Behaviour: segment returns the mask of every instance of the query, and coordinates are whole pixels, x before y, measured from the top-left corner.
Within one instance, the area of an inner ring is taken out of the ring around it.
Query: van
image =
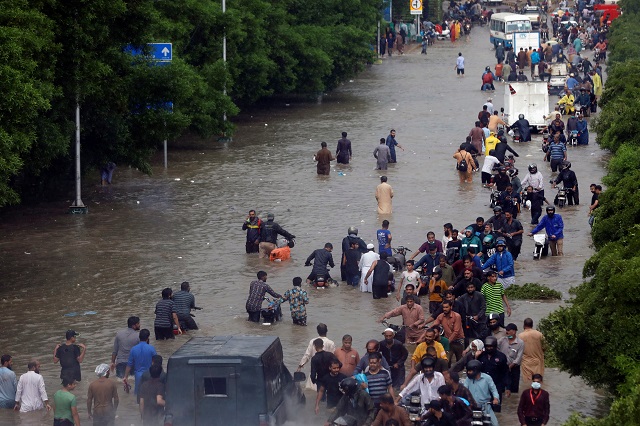
[[[279,338],[274,336],[237,336],[193,337],[169,358],[167,367],[165,425],[182,426],[210,425],[229,426],[268,426],[281,425],[292,418],[297,405],[304,402],[304,396],[298,382],[305,379],[304,374],[296,372],[296,382],[284,363],[282,347]]]
[[[536,130],[540,130],[547,125],[544,117],[549,111],[549,95],[547,89],[547,85],[541,81],[530,81],[528,82],[511,82],[505,86],[504,104],[505,112],[509,119],[510,124],[516,121],[519,114],[523,114],[529,122],[530,127]]]

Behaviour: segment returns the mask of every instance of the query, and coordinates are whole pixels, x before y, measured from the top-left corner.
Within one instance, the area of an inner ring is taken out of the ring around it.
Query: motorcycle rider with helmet
[[[264,221],[260,229],[259,258],[269,258],[270,252],[276,248],[277,238],[278,235],[282,235],[291,243],[296,237],[282,228],[279,224],[274,221],[275,217],[273,213],[269,213],[267,216],[267,222]]]
[[[558,183],[562,182],[564,187],[567,191],[567,197],[568,205],[579,205],[579,198],[578,183],[576,175],[571,169],[571,162],[567,161],[563,161],[560,168],[560,172],[554,181],[552,181],[553,185],[555,189]]]
[[[325,423],[325,426],[330,426],[339,417],[348,415],[356,419],[358,426],[370,425],[373,421],[375,416],[375,406],[368,392],[358,385],[355,378],[349,377],[342,380],[339,385],[340,389],[344,394],[338,403],[335,410],[331,414]]]
[[[518,119],[513,125],[509,127],[509,130],[515,128],[519,131],[520,137],[520,142],[527,142],[531,141],[531,134],[529,121],[525,119],[524,114],[519,114]]]
[[[424,357],[420,363],[422,372],[414,377],[398,395],[397,400],[398,402],[407,396],[418,390],[420,391],[421,405],[428,404],[435,399],[439,399],[438,388],[445,385],[444,377],[442,373],[435,371],[435,360],[430,357]]]
[[[481,269],[485,270],[491,267],[497,271],[498,275],[498,281],[502,284],[505,289],[514,284],[515,280],[514,262],[512,254],[506,250],[506,240],[501,237],[496,240],[496,250],[492,256],[482,265]]]
[[[532,236],[544,228],[549,238],[549,246],[552,252],[552,256],[563,256],[563,239],[564,237],[563,232],[564,226],[562,218],[560,214],[555,214],[555,206],[546,206],[546,215],[541,219],[539,223],[527,236]]]
[[[507,186],[510,182],[510,178],[507,174],[507,170],[505,166],[500,166],[498,170],[498,174],[492,176],[490,186],[495,185],[497,191],[501,192],[505,190]]]
[[[525,189],[529,185],[533,187],[534,191],[540,193],[541,196],[544,197],[544,179],[542,173],[538,171],[537,164],[533,163],[528,166],[528,174],[524,178],[521,183]]]
[[[574,96],[571,91],[572,90],[567,90],[565,94],[557,103],[559,105],[565,105],[565,113],[567,114],[571,114],[575,112],[575,105],[574,107],[575,100]]]
[[[466,367],[467,377],[463,384],[471,393],[478,406],[482,411],[490,416],[492,426],[498,426],[499,424],[492,408],[492,404],[498,405],[500,396],[493,380],[488,374],[482,372],[483,364],[479,361],[474,359],[468,362]]]
[[[513,168],[507,171],[511,181],[513,191],[519,194],[523,191],[523,187],[520,179],[518,175],[519,172],[517,168]]]
[[[359,251],[362,254],[367,252],[366,243],[362,239],[358,237],[358,229],[354,226],[348,227],[348,235],[342,239],[342,253],[340,262],[341,266],[340,270],[341,272],[341,280],[346,282],[347,278],[345,262],[345,257],[347,252],[350,248],[353,242],[357,242]]]
[[[327,282],[331,282],[333,281],[329,274],[328,267],[334,268],[335,266],[332,255],[333,245],[330,243],[326,243],[323,249],[318,249],[311,253],[307,259],[306,258],[305,266],[311,266],[311,261],[313,261],[313,267],[311,272],[307,279],[307,284],[310,284],[320,276],[325,277]]]

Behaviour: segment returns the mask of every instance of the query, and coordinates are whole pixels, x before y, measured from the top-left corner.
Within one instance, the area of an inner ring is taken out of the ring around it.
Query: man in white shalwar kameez
[[[367,245],[368,252],[362,255],[359,264],[359,268],[361,272],[360,285],[360,291],[372,293],[373,273],[371,275],[369,280],[368,278],[368,284],[364,284],[365,277],[374,261],[379,260],[380,258],[379,254],[374,251],[374,245],[371,243]]]

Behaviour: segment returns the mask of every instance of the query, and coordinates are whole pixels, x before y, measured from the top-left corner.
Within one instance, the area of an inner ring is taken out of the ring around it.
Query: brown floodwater
[[[494,63],[486,28],[474,28],[471,35],[454,43],[440,42],[424,56],[417,51],[384,60],[322,98],[321,102],[277,102],[248,111],[237,119],[238,127],[232,143],[211,142],[187,149],[169,145],[169,170],[163,170],[160,156],[154,159],[154,174],[150,177],[125,167],[117,168],[112,187],[99,188],[97,176],[86,176],[83,199],[89,207],[89,215],[66,215],[67,201],[13,209],[4,213],[0,225],[0,272],[2,276],[0,351],[14,355],[14,370],[22,375],[30,358],[39,357],[50,398],[59,387],[59,366],[52,363],[52,351],[67,329],[76,329],[88,349],[83,365],[83,380],[76,389],[82,421],[86,421],[86,392],[96,364],[109,361],[113,336],[131,314],[141,316],[143,327],[152,329],[154,307],[162,288],[188,280],[202,311],[196,312],[200,330],[191,335],[258,334],[277,335],[282,340],[287,366],[293,371],[320,321],[329,325],[329,337],[339,344],[342,334],[354,335],[354,345],[361,353],[368,338],[381,338],[382,327],[375,320],[396,305],[395,299],[377,300],[348,286],[322,291],[310,289],[309,327],[292,326],[285,306],[285,322],[267,327],[247,322],[244,307],[249,284],[259,269],[269,272],[268,282],[279,292],[288,289],[294,276],[305,276],[311,271],[303,265],[310,252],[331,241],[337,249],[349,226],[356,225],[365,241],[373,241],[382,219],[377,216],[374,195],[379,176],[372,153],[379,140],[395,127],[398,141],[406,150],[398,152],[398,162],[385,172],[395,192],[390,228],[394,244],[417,248],[431,229],[441,238],[442,225],[448,221],[461,230],[479,216],[490,217],[488,190],[481,188],[479,173],[472,184],[460,184],[451,156],[471,128],[488,94],[479,91],[483,67]],[[580,182],[582,205],[559,210],[565,221],[565,257],[532,260],[533,241],[525,237],[523,252],[516,265],[517,283],[538,282],[560,290],[567,299],[569,288],[580,284],[583,263],[592,253],[587,217],[590,182],[599,182],[604,172],[605,155],[591,138],[590,146],[569,148],[569,157]],[[298,237],[290,260],[275,264],[244,253],[244,235],[240,228],[249,209],[275,213],[277,222]],[[575,411],[587,414],[601,413],[603,396],[576,377],[548,368],[544,386],[551,393],[552,425],[558,425]],[[344,130],[353,143],[354,158],[350,166],[332,166],[331,176],[317,177],[312,157],[324,140],[332,150]],[[541,160],[540,135],[533,142],[513,146],[520,155],[516,164],[523,178],[528,163],[536,162],[547,180],[551,171]],[[560,304],[514,301],[511,320],[520,326],[524,318],[532,317],[536,323]],[[2,409],[0,425],[52,423],[52,414],[18,415]],[[133,396],[121,394],[118,425],[141,425]],[[515,396],[508,400],[499,419],[503,426],[517,425]],[[180,336],[174,341],[152,343],[166,359],[188,339]],[[453,69],[458,51],[466,57],[466,77],[457,78]],[[307,425],[322,425],[324,416],[314,416],[309,403],[303,414]],[[498,82],[494,98],[496,108],[503,105],[504,86]],[[520,216],[529,230],[527,211]]]

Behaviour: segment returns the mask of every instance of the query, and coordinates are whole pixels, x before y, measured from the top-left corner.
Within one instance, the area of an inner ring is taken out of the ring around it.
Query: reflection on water
[[[337,248],[350,225],[356,225],[365,241],[372,242],[381,220],[377,215],[374,191],[380,179],[372,153],[379,140],[395,127],[398,141],[407,150],[398,152],[398,162],[385,172],[395,192],[390,228],[394,244],[417,248],[431,229],[439,236],[445,221],[462,230],[479,215],[490,216],[489,191],[481,188],[478,174],[472,184],[460,184],[451,156],[470,130],[487,96],[479,91],[481,71],[493,61],[486,29],[474,28],[473,38],[451,45],[444,42],[429,50],[428,58],[414,53],[385,61],[316,103],[264,107],[243,115],[232,143],[214,143],[198,150],[170,150],[169,168],[165,173],[159,160],[153,176],[143,176],[133,170],[117,169],[113,187],[103,189],[87,184],[83,198],[90,208],[89,216],[65,215],[66,202],[14,210],[2,216],[0,248],[3,289],[1,300],[4,326],[0,330],[1,352],[15,355],[14,369],[22,374],[30,357],[39,357],[50,398],[59,387],[59,367],[52,362],[53,349],[70,327],[78,331],[87,347],[82,383],[76,388],[82,420],[86,421],[85,395],[96,364],[109,361],[113,336],[131,314],[141,316],[143,328],[153,328],[153,310],[162,288],[188,280],[202,310],[196,313],[201,329],[193,335],[248,334],[275,334],[281,338],[288,367],[294,369],[319,321],[329,324],[329,337],[338,343],[344,333],[354,335],[354,347],[363,353],[366,339],[381,338],[382,327],[374,320],[396,305],[395,299],[375,300],[348,286],[322,291],[310,290],[309,327],[293,327],[285,309],[286,322],[267,327],[246,322],[244,306],[249,283],[261,268],[269,273],[268,281],[279,293],[288,289],[294,276],[306,277],[311,270],[303,266],[306,256],[329,240]],[[564,292],[580,283],[582,264],[591,252],[585,205],[561,210],[566,226],[565,257],[533,261],[529,253],[534,245],[527,237],[517,267],[517,282],[541,282]],[[249,208],[274,213],[278,222],[298,238],[290,261],[271,263],[244,254],[244,236],[240,228]],[[600,397],[577,378],[548,369],[545,386],[552,394],[553,424],[558,424],[574,410],[592,414]],[[316,176],[312,157],[324,139],[332,150],[344,130],[353,143],[354,159],[349,166],[334,166],[329,178]],[[602,153],[594,144],[570,149],[569,156],[583,189],[583,205],[589,201],[588,184],[602,178]],[[513,147],[518,151],[517,167],[525,174],[527,163],[537,162],[546,177],[549,173],[537,141]],[[515,302],[511,320],[520,326],[524,318],[532,317],[536,322],[558,305]],[[50,425],[52,416],[21,416],[1,410],[0,424]],[[122,393],[118,425],[140,425],[133,397]],[[508,401],[501,417],[501,425],[517,425],[515,396]],[[153,343],[165,359],[186,340],[182,336],[174,341]],[[452,70],[458,50],[467,58],[467,76],[459,79]],[[323,418],[312,414],[313,403],[307,405],[304,424],[323,424]],[[502,85],[493,96],[496,108],[502,106]],[[96,315],[64,316],[94,310]]]

